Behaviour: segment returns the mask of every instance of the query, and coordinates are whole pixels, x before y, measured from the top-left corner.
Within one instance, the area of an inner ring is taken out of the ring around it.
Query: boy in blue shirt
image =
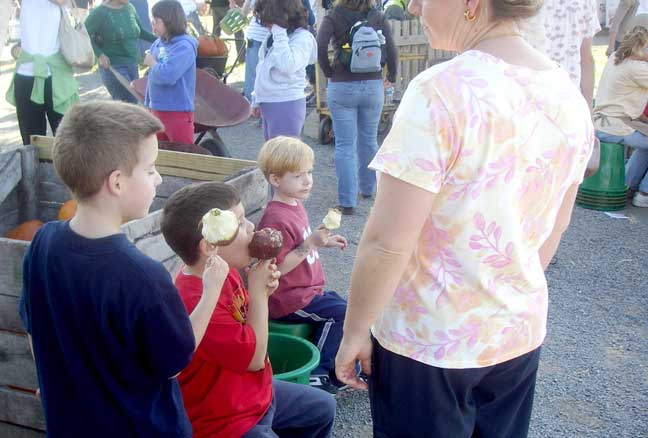
[[[23,292],[20,304],[20,314],[31,340],[49,437],[191,437],[192,433],[175,376],[189,363],[195,348],[203,336],[227,274],[227,264],[212,256],[203,277],[204,288],[201,301],[189,317],[168,273],[162,264],[139,252],[119,229],[123,222],[141,218],[147,214],[161,180],[155,166],[158,151],[156,133],[162,129],[161,123],[143,108],[124,103],[99,101],[75,105],[63,118],[54,143],[53,162],[59,176],[77,200],[77,212],[69,222],[49,222],[38,232],[26,254],[23,267]]]

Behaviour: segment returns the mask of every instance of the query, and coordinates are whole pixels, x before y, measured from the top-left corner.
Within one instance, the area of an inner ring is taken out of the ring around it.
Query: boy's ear
[[[201,256],[205,256],[206,257],[210,255],[214,250],[216,246],[210,243],[205,239],[204,238],[200,240],[199,245],[199,249]]]
[[[281,177],[276,174],[270,173],[268,179],[269,183],[274,187],[278,187],[280,183]]]
[[[117,169],[112,172],[109,175],[106,179],[105,183],[110,194],[116,196],[120,196],[122,188],[121,185],[122,174],[121,170]]]

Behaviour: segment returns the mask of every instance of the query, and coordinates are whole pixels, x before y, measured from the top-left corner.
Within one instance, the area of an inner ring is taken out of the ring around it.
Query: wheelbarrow
[[[195,140],[195,145],[206,150],[212,155],[226,157],[232,157],[230,152],[219,135],[216,129],[237,125],[248,119],[251,114],[251,105],[240,93],[225,85],[221,80],[200,69],[196,69],[196,78],[195,106],[194,117],[194,130],[198,135]],[[129,91],[141,102],[143,102],[147,86],[147,77],[143,77],[132,82],[128,87]],[[205,153],[199,149],[195,149],[188,145],[184,145],[168,142],[160,142],[160,148],[186,152]],[[208,132],[211,138],[203,139]]]

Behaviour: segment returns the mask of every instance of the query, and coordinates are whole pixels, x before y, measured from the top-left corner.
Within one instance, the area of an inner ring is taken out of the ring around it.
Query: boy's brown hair
[[[162,123],[148,111],[140,106],[115,101],[92,101],[74,105],[64,116],[57,130],[54,142],[53,161],[57,174],[78,200],[82,201],[96,194],[100,189],[106,178],[116,169],[120,169],[129,175],[138,162],[140,147],[144,139],[164,129]]]
[[[167,243],[186,265],[193,265],[199,260],[199,252],[198,247],[202,237],[200,222],[205,213],[214,208],[225,210],[230,209],[241,203],[240,196],[235,188],[220,182],[204,182],[189,185],[182,188],[173,194],[167,201],[164,207],[161,225],[161,231]]]
[[[258,166],[268,180],[271,173],[281,177],[287,172],[298,172],[305,167],[313,165],[314,159],[314,152],[307,144],[296,138],[283,136],[279,136],[267,141],[260,150],[257,159]]]

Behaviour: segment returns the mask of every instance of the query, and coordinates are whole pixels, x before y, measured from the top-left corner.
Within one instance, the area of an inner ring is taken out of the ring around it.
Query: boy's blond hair
[[[286,172],[297,172],[304,168],[313,164],[314,160],[314,152],[307,144],[296,138],[283,136],[279,136],[268,141],[264,144],[259,152],[257,160],[260,169],[268,180],[272,173],[279,177],[283,176]]]
[[[126,103],[110,101],[92,101],[74,105],[64,116],[57,130],[54,142],[53,161],[57,174],[78,200],[82,201],[91,197],[99,191],[106,178],[115,170],[119,169],[130,175],[137,164],[141,145],[146,138],[164,129],[162,123],[144,108]]]

